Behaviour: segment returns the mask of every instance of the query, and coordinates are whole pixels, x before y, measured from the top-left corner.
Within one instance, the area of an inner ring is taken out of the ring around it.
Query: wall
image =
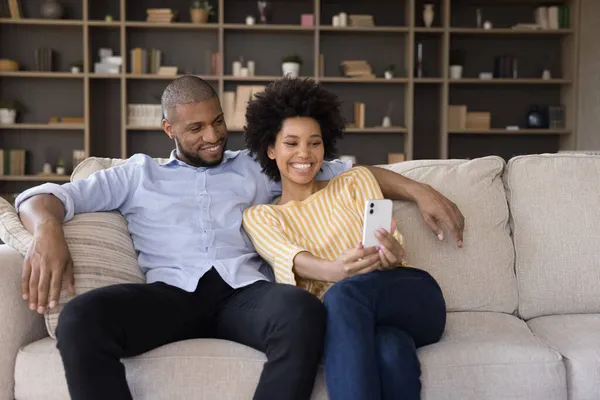
[[[600,34],[600,0],[581,0],[580,33],[579,66],[579,104],[577,150],[600,150],[600,43],[597,38]]]

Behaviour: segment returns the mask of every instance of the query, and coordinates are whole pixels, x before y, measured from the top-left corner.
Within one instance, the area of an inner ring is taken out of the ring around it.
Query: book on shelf
[[[570,10],[568,5],[554,5],[550,6],[540,6],[535,8],[534,13],[534,19],[535,23],[539,28],[544,29],[556,30],[559,29],[567,29],[570,25]]]
[[[248,102],[251,100],[254,95],[265,90],[265,85],[238,85],[235,92],[233,91],[224,91],[222,104],[226,125],[231,129],[242,129],[245,123],[245,114]]]
[[[365,104],[361,102],[354,102],[353,104],[354,116],[354,126],[355,128],[364,129],[365,127]]]
[[[374,25],[374,19],[372,15],[371,15],[352,14],[348,16],[349,21],[349,25],[353,27],[373,27]]]
[[[53,70],[53,64],[54,53],[53,49],[49,48],[36,48],[34,53],[36,70],[40,72],[49,72]]]
[[[132,127],[151,127],[160,128],[162,123],[162,110],[160,104],[132,104],[127,105],[128,114],[127,112],[127,124]]]
[[[365,60],[345,60],[340,65],[340,69],[343,75],[347,77],[354,78],[376,78],[372,71],[372,68],[369,63]]]
[[[22,149],[0,149],[0,175],[21,176],[26,175],[26,158],[27,154],[26,150]]]
[[[147,15],[146,22],[166,23],[170,23],[174,20],[176,16],[176,12],[169,8],[155,8],[153,9],[146,9]]]
[[[155,48],[148,49],[136,47],[130,51],[131,63],[130,61],[131,69],[130,73],[137,74],[148,74],[146,73],[157,74],[160,70],[162,59],[162,51]]]

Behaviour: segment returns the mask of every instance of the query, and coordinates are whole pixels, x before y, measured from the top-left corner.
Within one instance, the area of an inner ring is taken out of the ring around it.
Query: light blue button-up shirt
[[[267,178],[262,172],[260,166],[247,151],[225,151],[223,160],[218,166],[196,168],[176,159],[174,150],[167,164],[161,165],[147,155],[134,155],[122,165],[95,172],[87,178],[60,185],[48,183],[29,189],[18,196],[15,204],[17,209],[24,200],[36,194],[49,193],[60,199],[65,207],[65,222],[71,219],[74,214],[118,210],[126,217],[140,266],[146,275],[148,283],[161,281],[188,291],[194,291],[200,278],[213,266],[231,287],[239,288],[260,280],[273,280],[272,270],[258,255],[242,226],[243,211],[248,207],[270,202],[281,193],[281,186]],[[336,160],[324,163],[317,179],[328,180],[351,167],[349,163]]]

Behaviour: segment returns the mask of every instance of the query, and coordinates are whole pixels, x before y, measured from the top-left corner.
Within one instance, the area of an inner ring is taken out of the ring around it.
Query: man
[[[267,357],[255,394],[256,399],[309,399],[321,354],[324,329],[324,308],[317,298],[294,286],[274,284],[264,277],[268,272],[241,228],[243,210],[249,206],[269,202],[281,189],[263,175],[259,165],[244,151],[226,151],[227,131],[217,93],[204,81],[187,75],[170,83],[162,95],[163,130],[176,143],[169,162],[161,166],[145,155],[135,155],[123,165],[94,173],[87,179],[61,185],[47,184],[29,190],[20,195],[16,203],[23,223],[34,235],[34,241],[25,259],[22,284],[23,296],[29,300],[31,309],[40,312],[56,306],[63,277],[73,286],[72,264],[61,225],[78,213],[118,210],[125,216],[148,283],[109,286],[74,297],[63,309],[57,328],[57,345],[63,361],[70,394],[73,399],[131,399],[121,358],[134,356],[168,343],[192,338],[213,337],[235,341],[265,352]],[[453,204],[432,189],[385,170],[372,168],[387,197],[415,200],[434,231],[443,235],[436,221],[444,222],[453,232],[460,247],[463,223],[462,216]],[[338,161],[325,163],[319,179],[329,179],[350,167]],[[360,269],[375,262],[380,256],[365,252]]]

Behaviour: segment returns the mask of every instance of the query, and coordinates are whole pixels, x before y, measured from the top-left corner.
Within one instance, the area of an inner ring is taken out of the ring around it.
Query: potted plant
[[[83,61],[80,60],[72,63],[71,62],[70,68],[71,66],[71,72],[74,73],[81,73],[83,69]]]
[[[18,101],[14,100],[0,100],[0,124],[15,124],[17,112],[25,110],[24,108]]]
[[[282,69],[283,75],[292,78],[297,78],[299,75],[300,68],[302,64],[302,60],[300,56],[296,54],[286,56],[282,60]]]
[[[462,78],[464,63],[465,65],[465,52],[460,49],[455,49],[450,51],[450,79],[458,79]]]
[[[394,77],[394,73],[396,68],[395,64],[391,64],[384,73],[385,79],[391,79]]]
[[[62,158],[58,160],[56,168],[56,174],[59,175],[64,175],[65,173],[65,164],[63,159]]]
[[[205,1],[199,0],[192,0],[190,6],[190,11],[191,21],[194,23],[206,23],[209,17],[213,12],[213,7],[210,1],[204,0]]]

